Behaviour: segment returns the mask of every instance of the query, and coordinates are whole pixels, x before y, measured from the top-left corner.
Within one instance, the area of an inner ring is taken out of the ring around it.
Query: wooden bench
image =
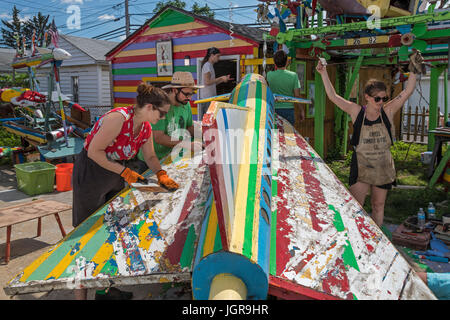
[[[41,218],[53,214],[55,217],[64,238],[66,234],[60,219],[59,214],[60,212],[68,210],[72,208],[72,206],[67,204],[51,200],[37,200],[8,207],[0,208],[0,227],[6,227],[7,231],[5,255],[5,261],[7,265],[10,259],[10,245],[12,225],[36,219],[38,219],[37,236],[41,236]]]

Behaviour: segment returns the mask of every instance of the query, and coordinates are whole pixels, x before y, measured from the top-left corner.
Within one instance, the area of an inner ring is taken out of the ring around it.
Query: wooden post
[[[445,69],[444,72],[444,125],[445,127],[448,120],[448,69]]]
[[[5,263],[8,264],[10,259],[10,248],[11,234],[11,230],[12,226],[10,225],[8,226],[7,227],[6,243],[5,254]]]
[[[407,114],[407,140],[408,142],[410,138],[411,128],[411,119],[412,111],[411,113],[412,108],[410,105],[409,112]]]
[[[38,219],[37,235],[37,237],[40,237],[41,235],[41,227],[42,223],[41,218],[40,216]]]
[[[417,139],[418,123],[418,106],[416,106],[414,117],[415,121],[414,126],[414,131],[413,140],[415,143]]]
[[[239,278],[231,274],[227,274],[223,273],[215,276],[212,281],[210,291],[209,300],[247,300],[247,288],[244,282]]]
[[[320,157],[324,157],[324,129],[325,107],[325,97],[324,92],[325,90],[321,76],[316,70],[315,72],[315,86],[314,107],[315,111],[314,122],[314,149],[319,153]]]
[[[422,109],[421,122],[421,142],[424,142],[425,130],[425,112],[426,112],[425,108]]]
[[[63,225],[61,221],[58,213],[55,213],[54,215],[58,224],[63,237],[67,236],[66,235],[66,233],[64,229]]]
[[[428,130],[431,131],[437,127],[437,114],[439,86],[439,77],[442,72],[446,66],[441,65],[431,68],[430,83],[430,95],[429,118],[429,123]],[[434,143],[435,139],[433,134],[428,134],[428,141],[427,150],[432,151],[434,147]]]

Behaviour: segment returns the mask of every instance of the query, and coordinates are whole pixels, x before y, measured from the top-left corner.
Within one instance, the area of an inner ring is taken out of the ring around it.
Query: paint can
[[[64,136],[64,128],[59,128],[59,129],[49,132],[46,133],[46,139],[51,142],[56,140]],[[69,134],[74,131],[74,127],[73,126],[69,126],[68,128],[67,126],[67,134]]]
[[[431,162],[432,156],[432,152],[430,151],[425,151],[427,152],[422,152],[421,155],[421,162],[426,165],[430,164]]]

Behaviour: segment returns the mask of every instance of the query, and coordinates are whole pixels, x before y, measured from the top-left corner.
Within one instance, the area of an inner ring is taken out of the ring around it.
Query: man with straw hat
[[[176,144],[185,149],[196,150],[201,150],[201,145],[197,142],[191,142],[191,139],[183,139],[182,131],[187,134],[189,131],[190,137],[194,137],[194,126],[192,116],[191,107],[189,101],[197,89],[205,87],[201,85],[196,85],[193,77],[190,72],[175,72],[172,77],[170,84],[161,87],[168,95],[171,106],[165,118],[152,125],[152,129],[154,137],[154,147],[156,155],[160,160],[172,151]],[[143,160],[142,149],[138,155],[138,160]]]

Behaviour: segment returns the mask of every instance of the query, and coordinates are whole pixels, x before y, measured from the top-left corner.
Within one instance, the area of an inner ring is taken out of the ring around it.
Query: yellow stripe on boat
[[[250,167],[252,142],[255,134],[254,130],[255,114],[254,107],[255,103],[248,99],[249,105],[247,116],[247,121],[245,129],[245,133],[241,161],[238,178],[237,185],[235,205],[235,217],[233,227],[232,237],[230,240],[230,245],[229,247],[230,251],[242,254],[245,234],[246,211],[248,192],[248,184],[241,181],[247,181],[250,173]],[[250,86],[249,88],[248,97],[255,97],[256,86]],[[235,96],[237,100],[237,97],[240,93],[236,92]]]
[[[76,256],[76,254],[72,255],[70,250],[66,255],[54,269],[47,275],[46,280],[52,277],[56,279],[67,269]],[[84,247],[95,234],[102,228],[104,220],[104,215],[102,215],[95,223],[87,233],[80,239],[79,244],[79,251],[81,251]]]

